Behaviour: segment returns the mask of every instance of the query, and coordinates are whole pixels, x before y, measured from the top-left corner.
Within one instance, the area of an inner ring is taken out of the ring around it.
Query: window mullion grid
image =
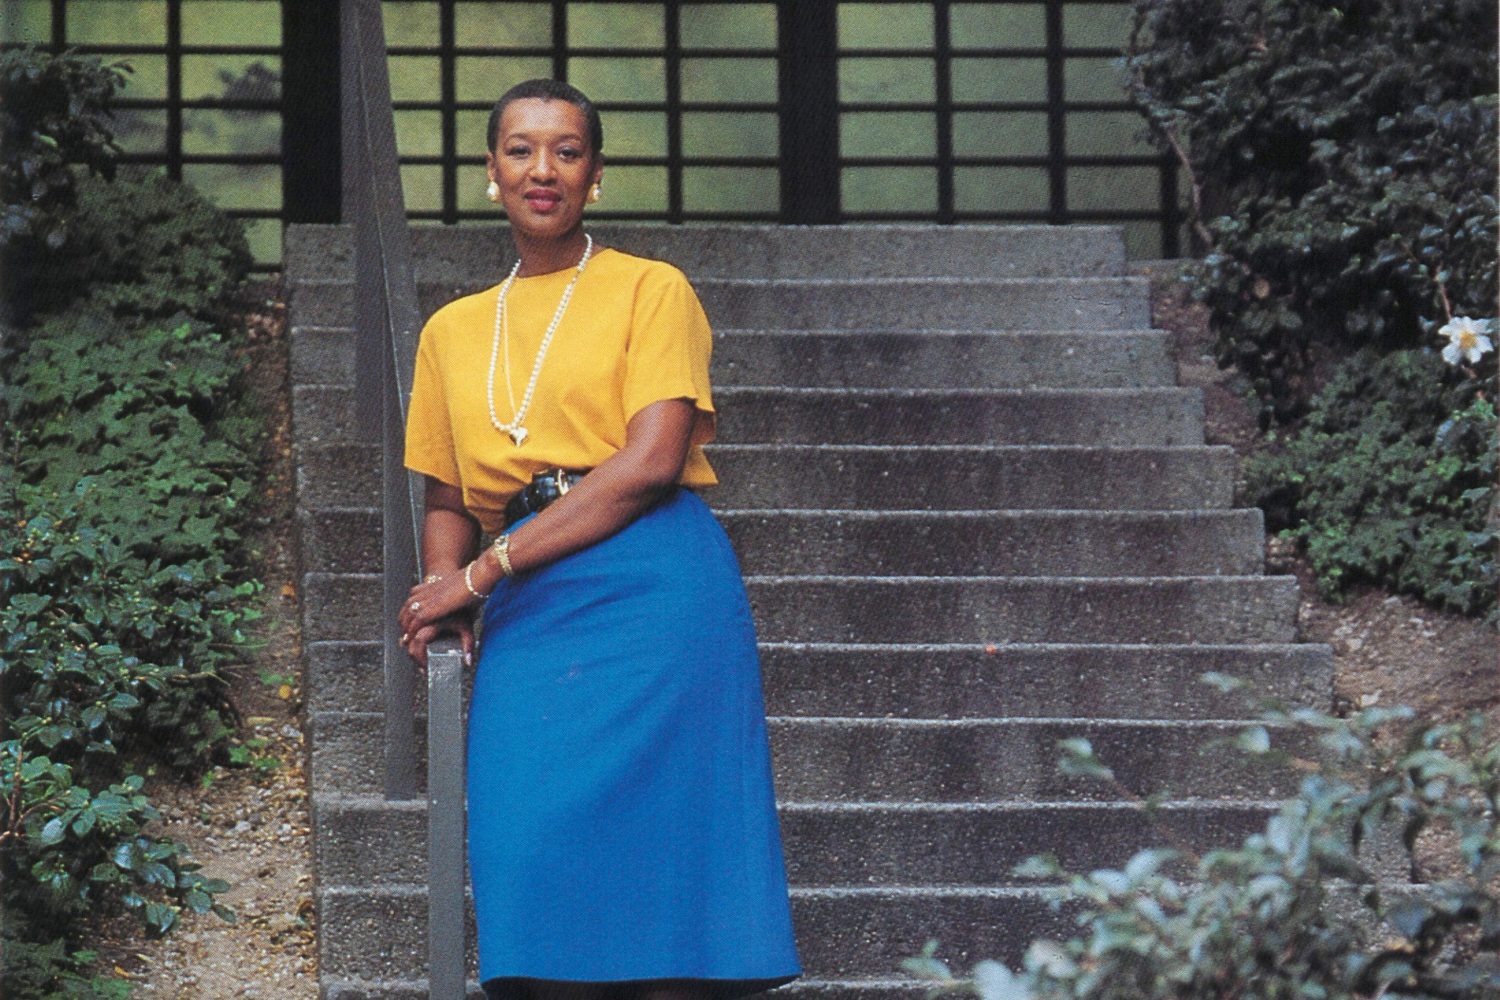
[[[183,121],[182,106],[182,35],[181,0],[167,0],[166,9],[167,115],[166,153],[168,174],[173,180],[181,181],[183,177],[182,146]]]
[[[680,6],[678,0],[669,0],[664,4],[665,36],[665,70],[667,146],[668,168],[668,223],[682,223],[684,215],[683,190],[684,175],[682,140],[681,75],[682,63],[680,39]]]
[[[568,62],[569,56],[567,22],[567,0],[552,0],[552,25],[553,47],[552,56],[553,78],[560,81],[568,81]]]
[[[458,162],[456,134],[457,130],[456,115],[455,0],[439,0],[440,118],[442,157],[441,177],[442,221],[446,224],[457,223],[457,202]]]
[[[934,7],[935,68],[936,106],[935,110],[938,200],[938,223],[951,225],[955,220],[955,187],[953,147],[953,113],[951,65],[952,53],[950,26],[950,3],[946,0],[936,0]]]
[[[1054,224],[1067,223],[1066,119],[1063,107],[1064,85],[1063,12],[1061,3],[1048,3],[1045,8],[1046,46],[1047,121],[1049,172],[1049,221]]]

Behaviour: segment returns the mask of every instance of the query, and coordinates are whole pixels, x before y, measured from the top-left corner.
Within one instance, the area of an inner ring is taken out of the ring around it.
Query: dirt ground
[[[141,940],[134,917],[115,920],[101,929],[105,960],[138,984],[133,995],[141,1000],[217,1000],[233,998],[311,1000],[317,996],[311,827],[305,754],[298,609],[288,343],[275,282],[248,288],[243,299],[252,401],[268,422],[260,525],[249,539],[262,591],[256,602],[263,616],[252,628],[257,649],[247,663],[228,672],[231,699],[242,717],[242,740],[252,753],[250,766],[213,768],[202,784],[181,784],[162,779],[148,780],[147,788],[164,819],[160,832],[188,846],[205,875],[225,879],[232,887],[219,898],[238,917],[233,925],[213,915],[187,916],[181,927],[159,940]]]
[[[135,994],[143,1000],[226,1000],[230,998],[309,1000],[317,995],[311,840],[305,766],[297,608],[287,340],[273,285],[255,288],[248,298],[253,394],[272,426],[265,475],[266,525],[253,540],[264,590],[261,596],[260,652],[231,678],[233,698],[245,719],[245,736],[266,740],[256,752],[277,766],[216,769],[207,787],[157,783],[153,794],[165,818],[164,832],[188,845],[207,874],[227,879],[233,887],[223,899],[240,918],[233,926],[213,916],[199,917],[160,941],[142,941],[124,921],[103,928],[105,958],[141,985]],[[1479,708],[1500,724],[1500,657],[1494,631],[1475,621],[1425,608],[1410,598],[1366,590],[1335,606],[1318,598],[1307,566],[1285,542],[1271,537],[1267,544],[1267,573],[1295,573],[1302,583],[1301,638],[1331,645],[1335,651],[1337,705],[1342,708],[1405,703],[1444,718]],[[1234,446],[1242,457],[1259,445],[1255,419],[1238,375],[1214,365],[1204,308],[1188,301],[1171,261],[1139,263],[1136,272],[1152,278],[1153,325],[1172,331],[1181,384],[1204,389],[1209,442]]]
[[[1476,620],[1428,608],[1412,598],[1369,588],[1353,592],[1343,603],[1333,604],[1319,598],[1311,569],[1288,541],[1270,536],[1266,548],[1266,573],[1297,575],[1300,585],[1299,627],[1301,640],[1329,644],[1335,652],[1335,693],[1338,709],[1405,704],[1435,718],[1456,718],[1474,710],[1484,711],[1495,725],[1500,725],[1500,648],[1495,631]],[[1180,384],[1204,390],[1207,443],[1232,445],[1241,461],[1263,446],[1245,380],[1237,371],[1220,369],[1213,359],[1213,336],[1207,326],[1207,307],[1191,301],[1185,286],[1177,280],[1178,264],[1170,261],[1141,262],[1134,270],[1152,280],[1153,326],[1171,331]]]

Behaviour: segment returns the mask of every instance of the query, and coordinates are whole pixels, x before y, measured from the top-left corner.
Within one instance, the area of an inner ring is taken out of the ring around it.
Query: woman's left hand
[[[403,634],[410,635],[425,626],[466,608],[477,600],[465,584],[463,573],[460,569],[449,573],[441,579],[416,585],[410,591],[399,615],[398,621]]]

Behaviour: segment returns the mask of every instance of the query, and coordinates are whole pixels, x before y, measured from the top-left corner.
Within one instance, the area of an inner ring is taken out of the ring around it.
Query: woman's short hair
[[[584,93],[567,83],[551,79],[539,78],[518,83],[505,92],[496,103],[489,117],[487,131],[487,148],[493,153],[497,144],[501,119],[504,109],[511,103],[519,99],[537,98],[548,100],[559,100],[572,104],[585,114],[593,156],[602,153],[604,138],[601,118],[594,105]]]

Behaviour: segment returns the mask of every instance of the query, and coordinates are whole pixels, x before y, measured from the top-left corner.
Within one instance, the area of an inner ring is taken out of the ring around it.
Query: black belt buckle
[[[544,509],[547,505],[566,494],[584,473],[571,472],[559,468],[539,473],[507,503],[504,514],[505,525],[507,529],[521,518]]]

